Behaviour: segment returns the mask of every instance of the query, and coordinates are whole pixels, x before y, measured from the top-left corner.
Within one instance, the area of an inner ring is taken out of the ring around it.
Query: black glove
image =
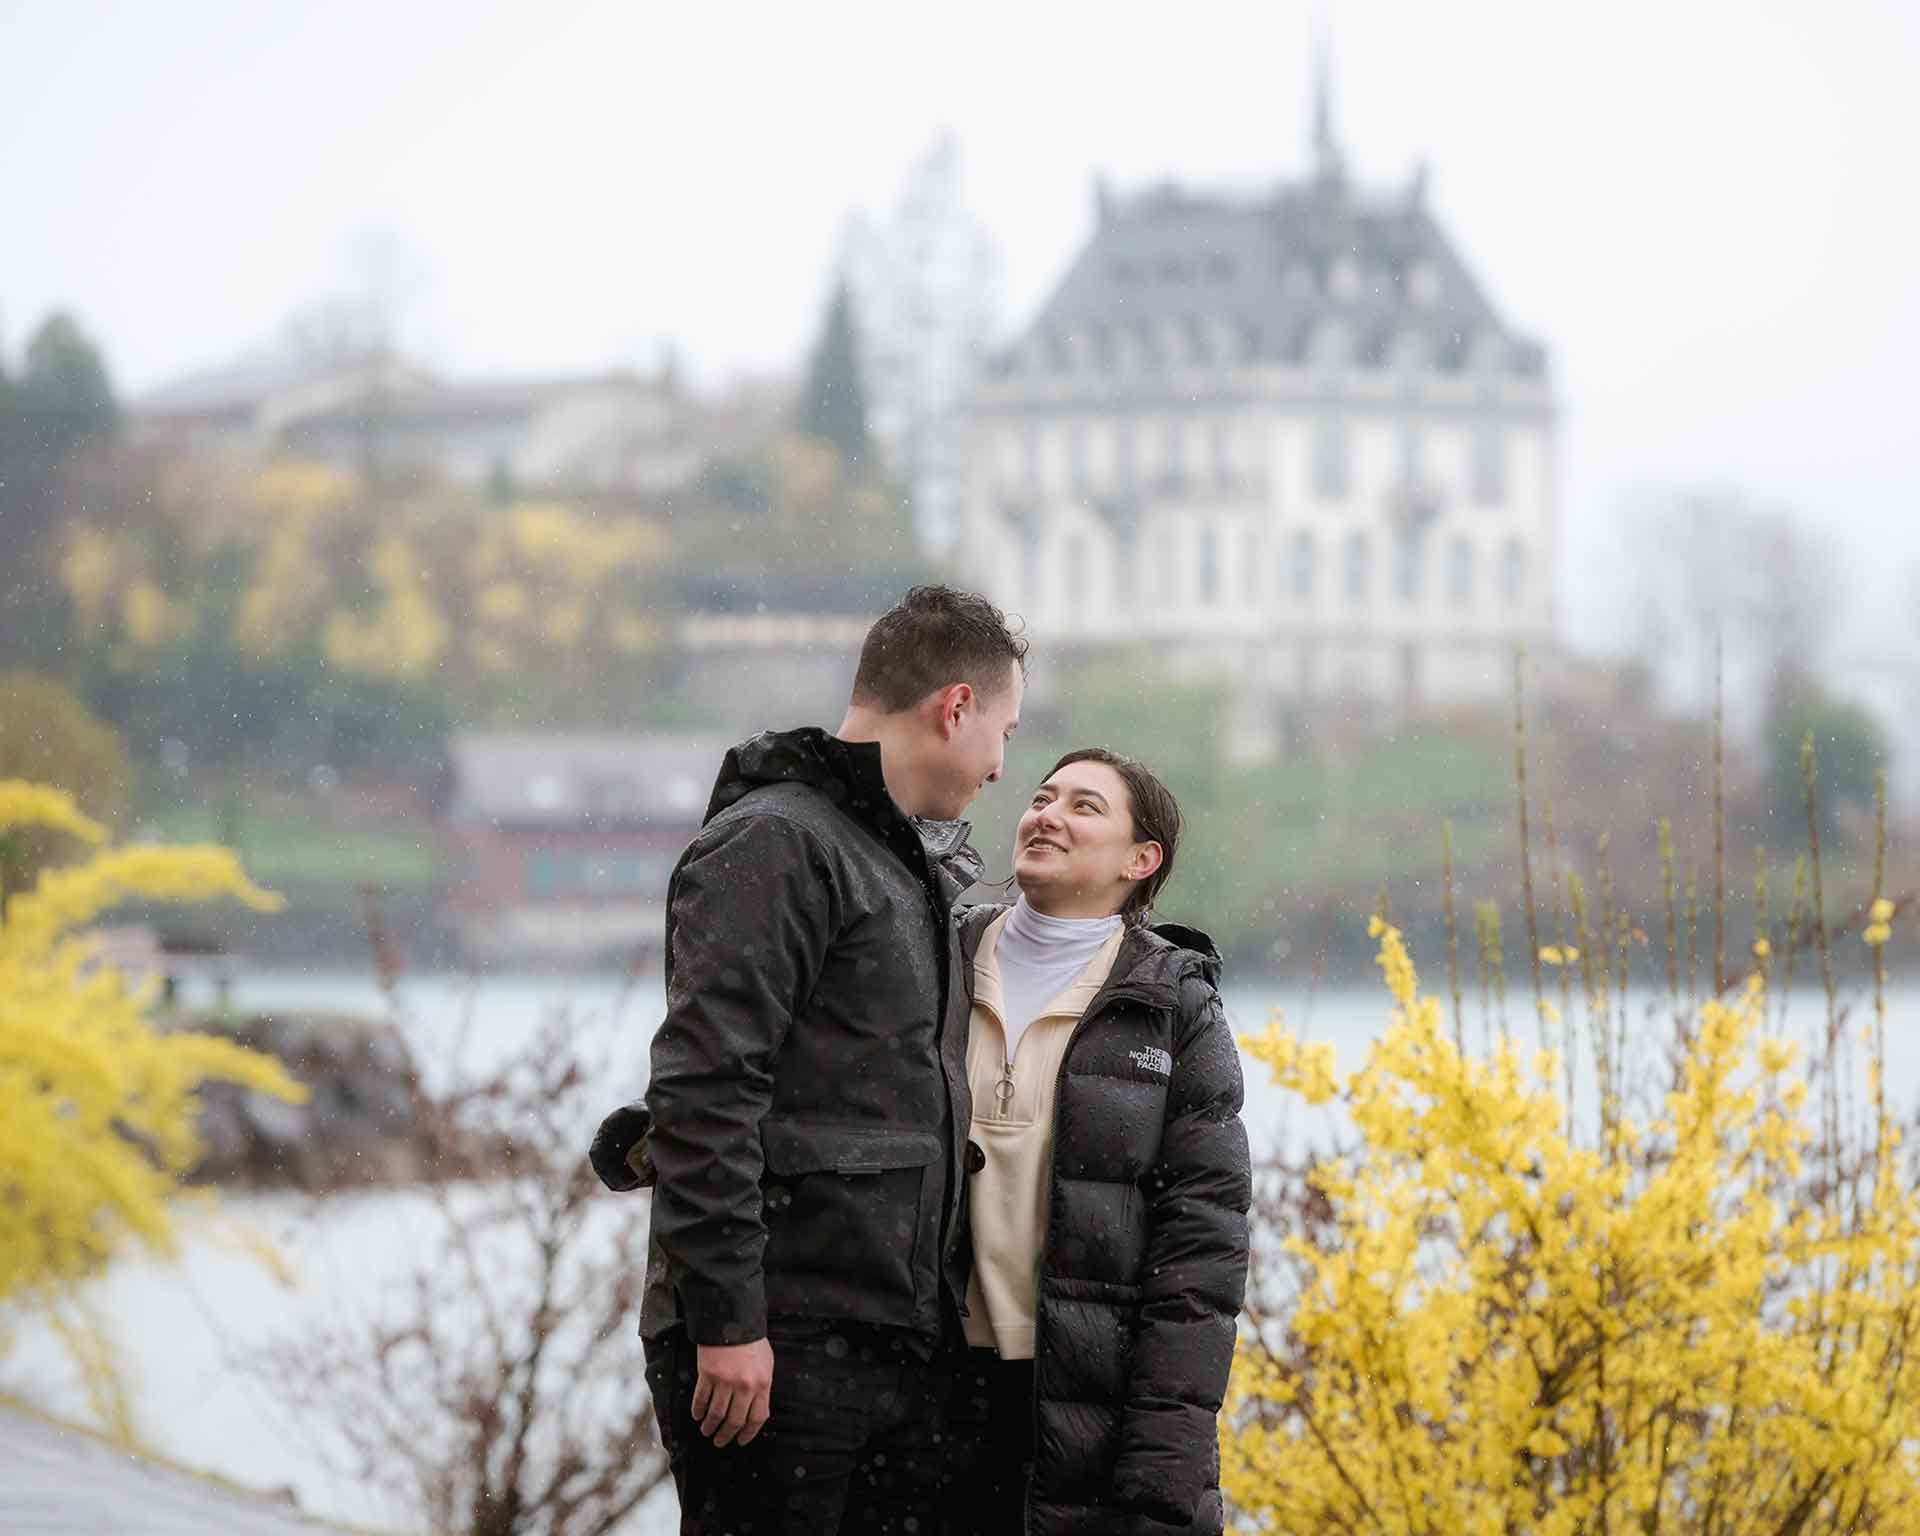
[[[655,1185],[655,1176],[648,1143],[653,1118],[644,1103],[636,1101],[615,1110],[603,1120],[594,1137],[589,1152],[589,1160],[602,1183],[613,1192],[626,1192]]]

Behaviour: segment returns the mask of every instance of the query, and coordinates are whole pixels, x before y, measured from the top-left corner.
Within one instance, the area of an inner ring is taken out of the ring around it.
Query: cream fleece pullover
[[[985,1163],[969,1180],[970,1227],[975,1260],[968,1288],[966,1334],[970,1345],[995,1348],[1004,1359],[1033,1359],[1038,1264],[1046,1227],[1058,1073],[1073,1030],[1106,981],[1125,934],[1118,925],[1073,981],[1050,1000],[1018,1037],[1011,1064],[1007,1059],[1004,992],[996,951],[1009,914],[1001,914],[983,932],[974,962],[975,1001],[970,1020],[967,1060],[973,1107],[969,1136],[985,1152]]]

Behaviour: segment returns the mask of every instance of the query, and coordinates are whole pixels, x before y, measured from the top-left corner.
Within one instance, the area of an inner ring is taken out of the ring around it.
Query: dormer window
[[[1500,371],[1506,359],[1507,348],[1499,335],[1491,331],[1480,331],[1471,338],[1467,351],[1468,366],[1475,373],[1490,374]]]
[[[1314,362],[1323,366],[1332,367],[1342,365],[1350,359],[1352,350],[1351,337],[1347,327],[1339,321],[1329,319],[1315,328],[1311,341],[1310,354]]]
[[[1412,302],[1423,307],[1430,307],[1439,301],[1442,291],[1442,281],[1438,267],[1432,261],[1422,258],[1413,264],[1407,275],[1407,291]]]
[[[1190,337],[1186,327],[1181,321],[1171,319],[1163,322],[1159,328],[1159,339],[1164,359],[1169,366],[1181,364],[1189,360],[1190,350]]]

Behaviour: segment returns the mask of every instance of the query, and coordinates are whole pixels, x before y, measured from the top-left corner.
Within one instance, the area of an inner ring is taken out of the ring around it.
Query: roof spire
[[[1317,179],[1326,182],[1339,181],[1343,174],[1342,157],[1333,136],[1331,95],[1330,26],[1323,5],[1316,20],[1314,51],[1312,145]]]

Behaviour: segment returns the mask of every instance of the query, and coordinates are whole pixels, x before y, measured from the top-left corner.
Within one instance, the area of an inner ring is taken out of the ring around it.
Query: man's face
[[[984,697],[971,689],[954,705],[955,715],[945,745],[950,772],[943,775],[942,806],[934,813],[942,819],[959,819],[985,785],[998,781],[1003,771],[1007,745],[1018,726],[1025,682],[1018,665],[1009,662],[1005,684]]]

